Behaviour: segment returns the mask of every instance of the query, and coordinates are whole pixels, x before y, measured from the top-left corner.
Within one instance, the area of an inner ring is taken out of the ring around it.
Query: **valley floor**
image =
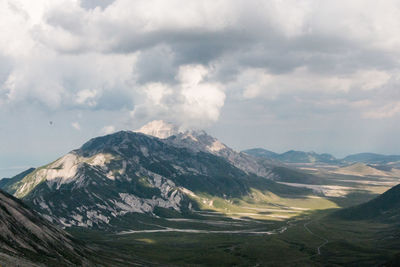
[[[331,215],[340,208],[354,205],[367,201],[397,182],[395,178],[345,176],[325,173],[325,177],[329,177],[328,184],[314,187],[318,190],[326,188],[330,193],[326,196],[319,196],[308,198],[286,198],[282,196],[266,195],[255,190],[249,199],[226,200],[208,196],[196,196],[199,203],[203,203],[202,210],[189,215],[165,214],[159,218],[137,214],[131,215],[130,223],[120,225],[120,229],[113,232],[107,232],[75,228],[68,229],[70,233],[83,240],[101,255],[96,259],[101,263],[110,266],[125,266],[128,262],[132,265],[147,266],[151,265],[186,266],[341,266],[366,266],[383,265],[398,254],[400,243],[399,225],[379,223],[368,221],[345,221]]]
[[[70,229],[71,233],[83,239],[96,250],[107,261],[114,266],[123,265],[123,261],[129,261],[138,265],[203,266],[322,266],[330,265],[335,266],[361,266],[381,265],[393,258],[398,251],[400,244],[398,226],[389,225],[367,222],[352,222],[339,220],[329,216],[330,211],[314,212],[304,216],[284,222],[264,221],[253,221],[239,227],[234,225],[232,227],[224,226],[224,230],[219,231],[214,227],[208,227],[201,230],[192,231],[192,225],[168,221],[159,221],[157,225],[158,231],[141,230],[121,233],[107,233],[90,230],[84,230],[80,228]],[[120,263],[111,261],[118,258]]]

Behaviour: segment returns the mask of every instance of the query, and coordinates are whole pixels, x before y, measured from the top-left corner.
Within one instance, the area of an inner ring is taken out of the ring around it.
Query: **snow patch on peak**
[[[154,120],[141,127],[141,128],[135,131],[141,133],[157,137],[161,139],[165,139],[169,137],[177,134],[181,132],[178,126],[174,125],[170,123],[167,123],[161,120]]]

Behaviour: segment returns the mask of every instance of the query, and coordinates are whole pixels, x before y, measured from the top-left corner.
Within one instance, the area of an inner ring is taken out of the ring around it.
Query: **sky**
[[[386,154],[400,154],[400,1],[344,0],[331,1],[309,0],[199,0],[195,1],[173,0],[0,0],[0,177],[8,177],[26,168],[43,165],[78,147],[91,138],[121,130],[133,130],[152,120],[161,119],[188,128],[204,129],[228,145],[238,150],[256,147],[282,152],[292,149],[306,151],[327,152],[339,157],[358,152],[374,152]]]

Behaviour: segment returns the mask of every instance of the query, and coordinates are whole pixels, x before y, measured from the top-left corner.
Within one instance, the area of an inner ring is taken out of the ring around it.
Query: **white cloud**
[[[365,118],[374,119],[380,119],[391,118],[399,114],[400,112],[400,100],[396,102],[391,103],[384,105],[386,106],[376,108],[365,112],[363,114]]]
[[[196,65],[198,66],[182,66],[178,76],[181,83],[181,94],[184,98],[182,107],[183,111],[186,116],[184,120],[186,124],[190,123],[194,120],[201,120],[205,122],[213,122],[218,121],[220,110],[224,104],[225,98],[224,87],[218,83],[203,82],[204,77],[208,74],[208,70],[202,66]]]
[[[378,89],[388,83],[392,75],[384,71],[372,70],[361,70],[354,73],[343,75],[326,75],[314,73],[304,67],[295,69],[292,73],[276,74],[272,74],[263,69],[249,69],[244,71],[238,78],[238,83],[243,85],[244,89],[243,94],[244,98],[250,98],[263,97],[269,99],[274,99],[280,95],[291,94],[300,94],[306,92],[312,92],[316,94],[321,93],[328,93],[332,94],[339,93],[345,93],[354,90],[369,90]]]
[[[111,125],[109,125],[104,127],[103,127],[100,132],[102,134],[106,134],[104,135],[110,134],[115,132],[116,130],[115,126]]]
[[[160,83],[150,83],[143,86],[142,90],[146,97],[143,103],[137,106],[132,114],[135,117],[157,118],[165,116],[173,120],[178,123],[188,127],[199,126],[203,126],[218,120],[220,112],[225,100],[224,86],[222,84],[213,82],[207,82],[206,78],[210,70],[201,65],[185,65],[180,68],[176,79],[178,83],[174,86]]]
[[[79,104],[86,104],[89,106],[95,106],[96,104],[96,102],[94,98],[98,95],[97,91],[93,90],[81,90],[83,91],[79,91],[77,94],[76,102]]]
[[[143,86],[143,90],[146,95],[149,102],[153,105],[158,106],[162,106],[166,107],[163,102],[165,98],[173,94],[174,90],[167,85],[160,83],[150,83]]]
[[[77,122],[72,122],[71,125],[75,130],[81,130],[81,127],[79,123]]]
[[[136,61],[136,55],[132,54],[128,55],[88,54],[79,56],[71,55],[59,55],[39,49],[41,50],[35,51],[36,55],[28,56],[22,60],[16,61],[4,84],[0,88],[4,92],[6,102],[12,104],[27,100],[32,100],[37,101],[51,108],[62,108],[77,104],[83,106],[88,106],[92,107],[96,106],[96,97],[101,95],[103,91],[118,89],[128,91],[131,87],[131,83],[134,79],[133,66]]]

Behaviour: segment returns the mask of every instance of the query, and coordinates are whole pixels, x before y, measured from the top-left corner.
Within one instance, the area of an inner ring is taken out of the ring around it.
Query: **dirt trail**
[[[317,247],[317,255],[321,255],[321,253],[320,249],[324,246],[329,242],[329,240],[322,237],[312,232],[308,227],[308,225],[313,221],[308,221],[308,222],[304,224],[304,228],[311,234],[324,241],[321,245]]]

